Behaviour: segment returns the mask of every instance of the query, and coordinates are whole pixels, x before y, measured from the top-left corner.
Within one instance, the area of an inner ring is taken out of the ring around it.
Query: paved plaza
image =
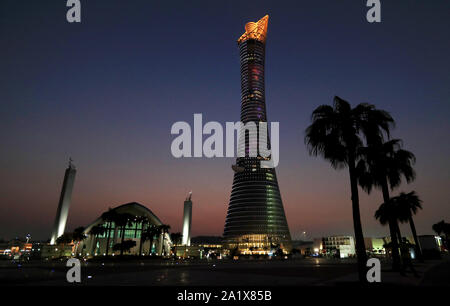
[[[161,260],[101,261],[83,262],[81,269],[81,285],[133,285],[156,286],[303,286],[327,286],[355,284],[357,280],[356,265],[354,260],[350,259],[345,260],[318,258],[308,258],[295,260],[250,260],[230,261],[226,260],[196,261]],[[68,269],[63,261],[44,262],[36,261],[24,263],[16,263],[9,261],[1,261],[0,266],[0,285],[71,285],[66,280],[66,273]],[[444,259],[415,264],[416,270],[420,273],[418,278],[409,273],[404,276],[390,271],[388,263],[382,264],[381,275],[382,283],[386,285],[449,285],[450,265],[449,260]]]

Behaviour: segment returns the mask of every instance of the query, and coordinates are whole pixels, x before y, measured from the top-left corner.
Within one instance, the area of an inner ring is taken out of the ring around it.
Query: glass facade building
[[[164,249],[164,254],[170,254],[170,250],[172,243],[169,233],[165,233],[155,234],[151,246],[149,236],[141,242],[142,234],[151,226],[160,226],[163,224],[160,220],[150,209],[143,205],[135,202],[131,202],[116,207],[110,210],[118,214],[127,214],[131,216],[135,216],[135,219],[130,221],[125,227],[124,236],[124,240],[135,240],[136,246],[132,248],[128,254],[138,254],[140,249],[146,255],[151,253],[160,255]],[[121,242],[123,226],[117,226],[114,221],[106,220],[100,217],[85,228],[84,234],[87,236],[78,247],[77,253],[88,256],[106,255],[106,250],[108,250],[108,255],[118,254],[121,252],[112,250],[114,245]],[[102,227],[104,231],[97,233],[92,231],[94,227]]]
[[[277,180],[275,168],[261,167],[261,161],[270,159],[261,156],[258,151],[257,156],[250,156],[249,147],[256,141],[256,149],[261,141],[270,148],[270,141],[268,136],[259,137],[259,130],[257,139],[249,137],[249,133],[242,129],[240,135],[242,145],[238,151],[245,148],[245,157],[238,157],[232,168],[235,172],[224,231],[224,236],[226,244],[229,249],[238,248],[239,252],[245,254],[251,253],[266,254],[279,247],[285,252],[289,252],[291,248],[291,240]],[[264,77],[265,47],[268,19],[267,15],[256,23],[252,22],[245,24],[246,32],[239,38],[238,43],[240,54],[241,88],[241,123],[253,122],[258,126],[258,122],[267,122]]]

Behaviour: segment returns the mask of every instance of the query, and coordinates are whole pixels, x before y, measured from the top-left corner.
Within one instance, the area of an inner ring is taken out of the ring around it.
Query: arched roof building
[[[140,252],[144,255],[154,254],[159,255],[168,255],[172,244],[169,233],[156,233],[152,239],[145,239],[141,246],[141,241],[142,233],[152,226],[158,227],[164,224],[160,220],[148,207],[136,202],[125,203],[114,208],[110,208],[108,212],[112,215],[117,215],[126,214],[134,217],[126,227],[124,233],[122,233],[122,227],[115,225],[114,216],[111,220],[105,219],[101,216],[86,227],[84,233],[87,237],[78,248],[78,252],[85,256],[113,255],[118,255],[120,251],[113,250],[115,245],[122,241],[122,235],[124,235],[124,240],[132,240],[136,242],[136,246],[126,253],[136,255]]]

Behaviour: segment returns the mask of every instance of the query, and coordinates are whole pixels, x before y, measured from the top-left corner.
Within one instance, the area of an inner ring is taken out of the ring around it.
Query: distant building
[[[315,239],[313,243],[313,250],[314,254],[319,255],[341,258],[353,257],[356,253],[355,249],[355,245],[353,236],[331,236],[325,237],[319,239]]]
[[[29,243],[28,240],[24,240],[16,238],[9,241],[4,241],[0,243],[0,256],[17,259],[23,256],[28,256],[31,254],[32,248],[32,243]]]
[[[203,258],[203,248],[202,248],[198,246],[189,246],[179,245],[174,247],[174,252],[175,256],[185,258]]]
[[[296,249],[301,252],[300,253],[300,254],[306,256],[313,255],[314,253],[314,243],[313,241],[293,240],[292,241],[292,246],[293,250]]]
[[[386,253],[385,245],[386,243],[386,239],[384,238],[375,238],[365,237],[364,239],[366,251],[370,254],[377,255],[385,255]]]
[[[46,245],[46,243],[40,242],[34,242],[33,241],[31,250],[30,255],[31,258],[41,258],[42,247],[45,245]]]
[[[216,257],[220,258],[223,251],[223,238],[219,236],[199,236],[191,238],[191,246],[175,246],[175,255],[179,257],[190,258]]]
[[[219,236],[195,236],[197,237],[193,237],[191,240],[192,245],[203,246],[208,246],[221,247],[223,244],[223,237]]]
[[[77,253],[88,256],[106,255],[107,244],[109,239],[108,255],[119,254],[119,251],[112,251],[114,245],[121,242],[122,232],[122,228],[115,225],[115,222],[106,222],[100,217],[85,228],[85,233],[88,237],[81,242],[77,249]],[[131,249],[127,254],[138,254],[140,247],[142,234],[148,225],[159,226],[163,224],[160,220],[150,209],[139,203],[133,202],[114,207],[112,210],[118,213],[126,213],[135,216],[135,220],[125,227],[124,236],[124,240],[132,240],[136,242],[136,246]],[[150,246],[150,239],[144,241],[141,248],[143,254],[148,254],[150,250],[157,255],[163,254],[170,254],[172,244],[169,232],[155,237]],[[92,231],[95,226],[99,226],[105,229],[103,233],[94,235]],[[150,224],[143,226],[140,217],[146,217]]]
[[[40,254],[41,258],[48,259],[66,257],[71,257],[75,255],[75,246],[72,242],[68,244],[54,245],[43,245],[41,249]]]

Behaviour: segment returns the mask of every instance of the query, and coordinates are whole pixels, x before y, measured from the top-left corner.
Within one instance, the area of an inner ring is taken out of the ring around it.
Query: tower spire
[[[190,241],[191,235],[192,215],[192,200],[191,202],[192,191],[190,191],[188,196],[184,202],[183,222],[182,233],[182,245],[189,246],[190,246],[191,242]]]
[[[65,172],[64,179],[61,192],[57,210],[52,233],[50,241],[50,244],[55,244],[58,237],[59,237],[64,233],[69,211],[74,183],[75,180],[76,170],[70,157],[68,167]]]
[[[190,191],[186,199],[186,201],[191,201],[192,193],[192,191]]]
[[[75,165],[73,163],[73,159],[70,157],[69,156],[68,168],[75,169]]]

